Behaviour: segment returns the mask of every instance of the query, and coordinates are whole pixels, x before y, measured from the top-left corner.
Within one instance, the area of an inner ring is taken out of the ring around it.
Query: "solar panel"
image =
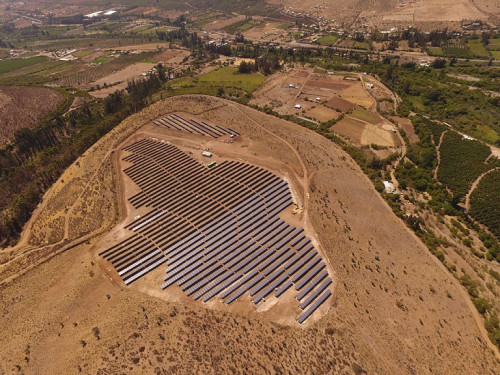
[[[313,305],[300,316],[296,320],[301,324],[328,299],[332,294],[330,290],[327,290]]]
[[[283,275],[273,282],[267,287],[258,295],[253,299],[253,303],[255,304],[259,303],[262,299],[266,297],[270,294],[280,285],[287,280],[288,276],[287,275]]]
[[[300,304],[301,309],[304,309],[320,295],[328,286],[332,284],[332,281],[329,277],[326,281],[321,284],[319,288],[315,291],[303,302]]]
[[[292,282],[296,283],[310,271],[317,263],[321,262],[321,258],[319,256],[315,256],[311,261],[311,262],[306,265],[302,268],[292,277]]]
[[[304,277],[301,281],[297,283],[296,288],[296,290],[300,290],[301,289],[319,273],[322,269],[326,267],[325,263],[321,262],[320,263],[320,264]]]
[[[301,300],[302,299],[313,289],[322,281],[328,276],[328,271],[324,270],[310,283],[297,295],[297,300]]]
[[[285,292],[292,287],[293,283],[291,280],[288,280],[285,284],[276,290],[275,295],[277,297],[279,297]]]
[[[221,295],[222,298],[225,298],[231,294],[244,284],[250,280],[254,277],[258,275],[258,271],[253,271],[247,275],[242,279],[235,284],[231,286],[228,290],[224,291]]]
[[[234,294],[232,295],[226,300],[226,304],[230,304],[231,303],[242,295],[263,279],[265,277],[262,275],[257,275],[256,277],[251,279],[248,284],[245,285],[239,290]]]

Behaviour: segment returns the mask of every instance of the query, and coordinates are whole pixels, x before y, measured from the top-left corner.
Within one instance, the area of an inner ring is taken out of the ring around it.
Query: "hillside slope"
[[[65,251],[9,282],[0,284],[0,324],[5,328],[0,334],[1,374],[19,369],[25,373],[177,373],[356,373],[398,374],[455,373],[482,374],[497,371],[498,365],[480,333],[468,304],[455,284],[432,259],[428,251],[392,212],[351,158],[328,140],[309,130],[240,105],[220,99],[200,96],[185,96],[164,100],[133,116],[101,140],[63,175],[44,204],[54,212],[70,212],[66,218],[87,217],[88,223],[80,229],[73,227],[56,246],[62,246],[86,234],[88,240]],[[174,110],[187,112],[224,126],[231,126],[249,137],[250,148],[259,156],[277,162],[290,162],[289,173],[307,179],[303,196],[307,203],[306,221],[311,224],[333,269],[336,287],[329,311],[321,320],[305,328],[287,327],[271,322],[266,316],[234,314],[222,309],[207,310],[201,302],[186,305],[164,301],[146,292],[111,281],[93,258],[96,243],[118,218],[120,210],[114,211],[108,207],[119,207],[120,188],[115,178],[102,179],[101,184],[88,184],[96,167],[113,154],[112,150],[150,119]],[[20,272],[39,254],[41,259],[56,249],[31,246],[9,250],[16,253],[0,270],[1,281]],[[69,209],[77,202],[69,196],[81,197],[85,191],[85,202],[100,201],[90,212]],[[46,226],[38,226],[37,237],[50,228],[50,219],[45,217]],[[98,212],[101,208],[110,216],[104,224]],[[302,163],[296,163],[297,154]]]

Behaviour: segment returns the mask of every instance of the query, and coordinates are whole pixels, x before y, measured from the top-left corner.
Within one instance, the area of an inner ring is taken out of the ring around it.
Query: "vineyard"
[[[0,61],[0,74],[9,72],[25,67],[47,61],[46,57],[39,56],[31,58],[24,59],[26,58],[11,59]]]
[[[54,81],[55,85],[63,87],[67,86],[71,86],[83,88],[87,88],[90,83],[114,73],[127,67],[128,66],[151,58],[159,52],[157,50],[152,52],[146,52],[138,54],[130,54],[122,55],[110,61],[94,67],[88,68],[75,74],[74,72],[65,72]]]
[[[492,168],[495,163],[498,159],[494,159],[494,162],[485,163],[486,158],[491,154],[490,148],[484,144],[478,141],[465,139],[459,134],[453,131],[449,131],[445,135],[442,143],[440,147],[440,156],[441,161],[438,173],[438,180],[450,188],[450,189],[457,197],[461,197],[465,196],[475,179],[484,172]]]
[[[489,173],[482,178],[479,184],[470,197],[470,214],[477,220],[489,228],[490,230],[495,236],[500,237],[500,171],[497,170]]]

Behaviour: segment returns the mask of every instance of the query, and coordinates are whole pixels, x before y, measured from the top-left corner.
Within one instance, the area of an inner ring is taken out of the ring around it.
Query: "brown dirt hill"
[[[52,89],[39,87],[0,86],[0,147],[11,140],[17,130],[24,127],[29,128],[36,126],[39,122],[43,118],[56,108],[63,98],[62,94]]]
[[[193,96],[166,99],[130,118],[101,140],[64,174],[42,206],[42,216],[44,206],[69,212],[66,221],[83,214],[73,200],[55,204],[63,198],[57,192],[91,200],[112,200],[111,196],[101,194],[106,183],[115,200],[103,206],[108,215],[120,195],[116,179],[99,179],[99,184],[92,184],[93,172],[112,154],[111,150],[124,141],[146,121],[172,111],[191,113],[200,118],[239,130],[252,142],[253,151],[272,160],[288,162],[297,184],[308,187],[303,198],[308,200],[306,220],[314,228],[333,269],[337,285],[327,313],[318,321],[303,327],[282,326],[262,317],[205,309],[202,303],[188,304],[171,303],[111,281],[93,258],[94,247],[111,223],[93,225],[89,219],[80,229],[88,240],[65,251],[9,282],[0,284],[0,325],[5,328],[0,333],[1,374],[21,371],[27,374],[54,373],[107,373],[210,374],[232,373],[389,374],[475,374],[498,373],[499,366],[483,340],[467,304],[460,291],[431,258],[428,251],[395,216],[354,162],[334,144],[309,130],[240,105],[216,98]],[[32,263],[23,260],[25,255],[48,250],[34,246],[8,250],[14,254],[0,269],[0,281],[23,270],[4,268],[26,267]],[[52,245],[57,248],[78,237],[77,229],[72,229]],[[98,205],[87,204],[87,215],[97,215]],[[42,233],[44,227],[39,227],[38,237],[46,238]]]

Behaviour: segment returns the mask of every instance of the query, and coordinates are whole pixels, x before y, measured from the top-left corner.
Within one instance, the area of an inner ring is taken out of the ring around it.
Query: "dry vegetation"
[[[10,327],[0,333],[2,362],[0,372],[49,373],[118,373],[122,372],[170,374],[205,373],[395,373],[399,374],[444,373],[484,374],[494,372],[498,365],[482,338],[462,290],[427,249],[392,212],[351,158],[326,139],[308,130],[239,105],[215,98],[191,96],[166,99],[133,116],[102,139],[62,176],[55,189],[60,192],[63,184],[76,186],[68,189],[83,197],[89,211],[98,206],[100,210],[70,231],[75,238],[94,229],[97,237],[87,236],[85,241],[0,288],[1,325]],[[147,121],[174,109],[241,130],[257,162],[264,159],[288,164],[288,172],[294,186],[304,186],[307,191],[297,193],[307,208],[304,214],[310,230],[315,231],[334,272],[336,287],[328,312],[319,320],[303,328],[284,326],[270,321],[265,313],[250,316],[221,309],[205,309],[202,303],[181,304],[164,301],[135,286],[127,288],[109,279],[93,257],[100,234],[98,213],[105,215],[118,206],[118,195],[113,193],[113,177],[102,176],[88,186],[99,166],[110,173],[111,164],[100,162]],[[62,197],[48,192],[46,204],[59,214],[74,203],[66,202],[56,211],[54,202]],[[20,246],[9,256],[27,259],[29,248]],[[82,213],[78,201],[73,209],[75,215]],[[7,276],[0,267],[1,280]],[[103,195],[106,185],[110,194]]]
[[[57,91],[48,88],[38,87],[22,87],[0,86],[0,145],[3,145],[13,138],[15,131],[24,127],[30,128],[35,126],[46,116],[57,107],[63,98],[63,95]]]

